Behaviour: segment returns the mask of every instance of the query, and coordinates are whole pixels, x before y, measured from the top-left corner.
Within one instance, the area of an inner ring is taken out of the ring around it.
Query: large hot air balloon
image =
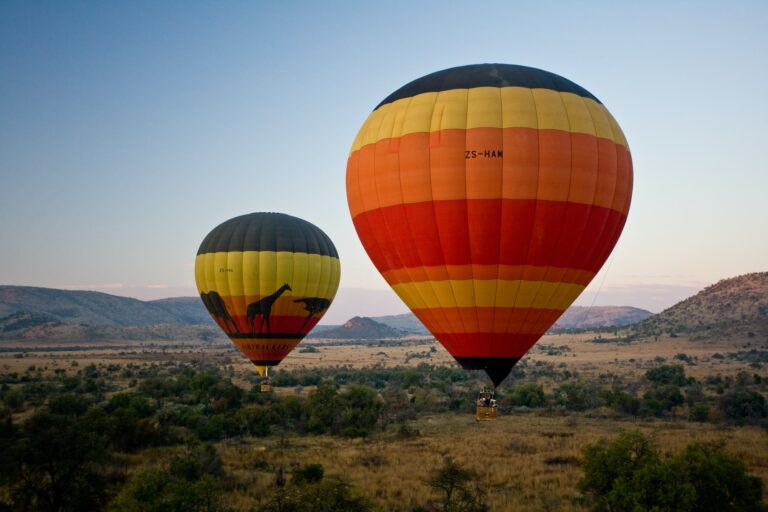
[[[254,363],[261,375],[265,377],[268,367],[277,365],[318,322],[330,305],[336,293],[340,277],[340,263],[336,249],[327,235],[313,224],[298,218],[278,213],[252,213],[228,220],[213,229],[204,239],[198,251],[195,264],[195,279],[202,301],[213,318],[232,340],[239,350]]]
[[[484,369],[497,387],[513,367],[579,295],[603,265],[619,237],[627,217],[632,189],[632,163],[626,140],[614,118],[597,98],[575,83],[553,73],[519,65],[483,64],[446,69],[417,79],[389,95],[369,115],[353,143],[347,166],[347,195],[350,210],[359,238],[376,267],[404,302],[465,369]]]

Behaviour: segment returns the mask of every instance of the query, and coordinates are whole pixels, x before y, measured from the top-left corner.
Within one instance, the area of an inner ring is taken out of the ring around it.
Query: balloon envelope
[[[593,279],[619,238],[629,210],[632,186],[632,163],[626,140],[614,118],[596,97],[568,79],[539,69],[505,64],[480,64],[438,71],[409,83],[382,101],[367,118],[353,143],[347,165],[347,201],[359,238],[378,270],[404,302],[465,369],[485,369],[496,386]]]
[[[262,374],[267,367],[277,365],[318,322],[330,305],[337,291],[340,277],[340,262],[334,245],[325,233],[307,221],[280,213],[253,213],[231,219],[214,228],[206,237],[199,248],[195,263],[195,279],[202,301],[213,318],[231,339],[241,352],[253,362]]]

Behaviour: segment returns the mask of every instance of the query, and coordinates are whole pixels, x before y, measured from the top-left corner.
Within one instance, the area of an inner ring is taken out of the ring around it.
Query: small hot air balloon
[[[209,313],[242,353],[251,360],[265,379],[261,389],[268,390],[267,369],[280,363],[317,323],[329,307],[337,291],[340,277],[340,262],[334,245],[325,233],[307,221],[281,213],[252,213],[228,220],[213,229],[204,239],[198,251],[195,263],[195,280],[202,300]]]
[[[360,240],[378,270],[405,303],[464,369],[484,369],[496,387],[533,345],[580,294],[602,266],[618,239],[627,218],[632,188],[632,163],[626,140],[614,118],[597,98],[575,83],[550,72],[518,65],[482,64],[447,69],[419,78],[391,94],[372,111],[355,138],[348,160],[346,182],[349,209]]]

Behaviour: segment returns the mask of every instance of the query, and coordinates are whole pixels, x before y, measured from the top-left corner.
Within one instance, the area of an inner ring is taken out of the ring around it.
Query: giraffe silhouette
[[[304,307],[308,314],[299,332],[303,331],[312,316],[325,310],[330,306],[330,300],[324,298],[314,297],[308,297],[310,298],[297,299],[292,302],[297,303],[303,303]]]
[[[226,332],[232,332],[232,330],[239,334],[238,326],[229,313],[225,303],[221,296],[216,291],[212,291],[207,293],[201,293],[201,298],[204,305],[208,311],[214,318],[218,318],[224,324]]]
[[[265,323],[266,325],[267,333],[270,333],[270,325],[269,320],[272,306],[279,296],[283,294],[286,291],[292,291],[291,287],[286,283],[276,291],[270,295],[263,297],[259,300],[248,305],[247,308],[247,321],[251,329],[251,333],[254,334],[255,328],[255,319],[258,314],[262,316],[259,326],[259,332],[260,334]]]

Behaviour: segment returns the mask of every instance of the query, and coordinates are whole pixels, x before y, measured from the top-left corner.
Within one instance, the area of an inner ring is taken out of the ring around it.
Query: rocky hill
[[[577,306],[571,306],[557,321],[550,330],[555,333],[575,329],[593,329],[618,326],[625,326],[636,323],[651,317],[653,313],[643,309],[626,306],[595,306],[591,307]]]
[[[316,336],[328,339],[351,339],[366,340],[396,338],[402,337],[406,334],[402,331],[385,325],[367,317],[353,317],[344,324],[337,327],[320,331]]]
[[[768,335],[768,272],[748,274],[724,280],[706,288],[697,294],[636,325],[631,329],[640,336],[684,335],[693,339],[724,338],[737,339],[758,337],[764,340]]]

